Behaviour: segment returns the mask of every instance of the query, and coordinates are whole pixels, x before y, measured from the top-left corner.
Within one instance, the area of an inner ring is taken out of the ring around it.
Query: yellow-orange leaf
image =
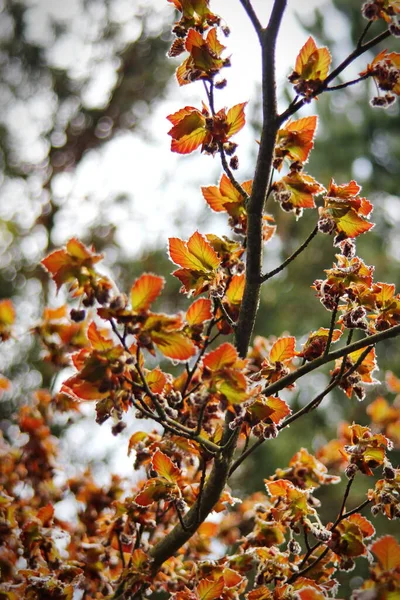
[[[275,149],[275,158],[280,159],[287,158],[292,161],[297,161],[305,163],[314,144],[313,141],[317,123],[317,116],[310,116],[304,118],[288,122],[283,128],[278,131]],[[277,168],[281,168],[280,160]]]
[[[216,600],[220,598],[222,594],[224,587],[224,578],[222,577],[217,580],[202,579],[199,583],[197,587],[197,592],[200,600]]]
[[[242,129],[245,124],[245,118],[244,109],[247,103],[248,102],[244,102],[236,105],[229,109],[227,113],[227,119],[228,128],[227,137],[231,137]]]
[[[11,387],[11,383],[7,378],[0,375],[0,396],[5,391],[9,390]]]
[[[226,367],[232,366],[238,358],[238,354],[236,350],[232,344],[228,343],[224,343],[215,350],[210,352],[204,357],[203,361],[203,365],[212,371],[218,371]]]
[[[181,471],[172,461],[166,454],[157,449],[155,453],[152,458],[152,467],[158,474],[160,476],[167,480],[168,482],[176,484],[179,480],[181,476]]]
[[[0,301],[0,325],[12,325],[15,320],[15,310],[12,301],[8,299]]]
[[[206,239],[197,231],[188,239],[187,247],[190,253],[200,260],[201,264],[208,270],[215,270],[219,265],[221,261],[216,253],[212,247]]]
[[[101,351],[111,349],[114,345],[113,340],[104,337],[101,332],[96,325],[94,321],[88,326],[87,336],[91,343],[93,348]]]
[[[186,320],[190,326],[201,325],[212,318],[212,314],[211,309],[212,305],[210,300],[205,298],[200,298],[191,304],[186,314]]]
[[[346,214],[336,220],[336,227],[339,232],[342,232],[347,236],[345,237],[354,238],[363,233],[365,233],[375,226],[374,224],[366,220],[358,215],[354,210],[350,209]]]
[[[245,281],[245,274],[240,274],[234,276],[231,281],[226,292],[226,296],[230,304],[234,305],[238,305],[241,303],[244,291]]]
[[[156,394],[160,394],[163,392],[165,385],[167,381],[167,377],[165,373],[160,370],[162,369],[158,368],[152,370],[151,372],[147,373],[145,378],[148,385],[151,391]]]
[[[327,47],[317,48],[314,39],[310,36],[300,51],[296,59],[295,68],[296,73],[304,80],[313,80],[317,79],[324,80],[328,74],[331,61],[331,55]]]
[[[216,269],[220,263],[220,259],[212,247],[204,237],[197,230],[189,239],[187,243],[178,238],[169,238],[169,252],[171,260],[176,264],[186,269],[207,273]]]
[[[150,335],[153,342],[164,356],[173,360],[184,361],[192,357],[196,352],[196,348],[192,341],[182,332],[178,331],[151,331]]]
[[[150,273],[146,273],[141,275],[133,284],[130,295],[132,310],[135,311],[148,310],[151,304],[160,294],[165,282],[164,278]]]
[[[270,352],[269,360],[274,363],[279,362],[284,362],[292,359],[296,354],[295,346],[296,344],[296,338],[292,336],[278,338],[273,345]]]
[[[387,535],[380,538],[373,543],[370,549],[377,558],[383,570],[390,572],[392,572],[400,566],[400,546],[397,540],[392,535]]]

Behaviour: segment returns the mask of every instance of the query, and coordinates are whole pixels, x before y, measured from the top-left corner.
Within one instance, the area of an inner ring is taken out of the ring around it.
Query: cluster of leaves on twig
[[[298,419],[317,408],[331,390],[339,386],[349,398],[363,399],[377,367],[375,344],[400,334],[400,297],[392,284],[373,281],[373,268],[356,255],[355,239],[373,227],[370,217],[373,207],[356,182],[321,184],[303,170],[314,144],[317,116],[288,120],[306,103],[329,89],[330,82],[355,58],[387,37],[388,31],[367,42],[363,40],[373,21],[381,17],[393,27],[400,10],[398,1],[371,2],[363,8],[369,23],[354,53],[330,73],[331,54],[310,38],[299,52],[290,78],[297,96],[283,114],[276,113],[274,73],[265,74],[266,128],[260,143],[260,153],[270,156],[270,166],[251,181],[239,182],[232,172],[238,167],[237,145],[230,140],[245,124],[245,102],[230,108],[215,109],[215,91],[226,84],[219,73],[231,63],[218,36],[230,31],[210,9],[208,0],[170,0],[182,16],[175,25],[171,56],[187,53],[176,75],[180,85],[202,80],[208,103],[201,108],[185,107],[170,115],[172,151],[186,154],[200,147],[205,154],[219,155],[224,172],[218,186],[203,186],[202,195],[212,210],[227,214],[233,237],[195,232],[187,241],[171,237],[168,251],[183,293],[192,298],[185,313],[166,314],[155,310],[165,279],[152,273],[141,274],[126,294],[96,268],[102,257],[75,238],[41,261],[58,287],[67,286],[74,307],[46,308],[41,321],[33,329],[45,348],[44,358],[58,371],[71,364],[75,370],[56,392],[40,391],[15,415],[19,441],[13,448],[5,438],[1,440],[0,502],[2,599],[43,598],[72,599],[76,591],[88,598],[138,598],[150,592],[165,591],[177,600],[234,600],[245,594],[248,600],[333,598],[338,592],[338,572],[351,570],[359,556],[371,559],[370,576],[352,598],[396,598],[400,593],[400,547],[392,535],[371,541],[376,531],[362,509],[394,519],[400,517],[400,472],[391,463],[388,454],[393,445],[400,446],[400,408],[398,399],[391,405],[381,396],[368,407],[371,425],[341,424],[338,438],[324,445],[315,456],[303,448],[265,481],[265,492],[237,501],[227,487],[228,479],[260,444],[276,437]],[[260,286],[285,268],[321,233],[331,235],[338,250],[337,261],[313,286],[317,296],[331,315],[328,325],[310,333],[302,345],[291,335],[256,337],[248,349],[254,322],[247,316],[256,303]],[[98,424],[112,418],[115,436],[125,428],[124,414],[133,410],[136,417],[160,426],[132,433],[127,450],[145,478],[135,486],[114,476],[108,487],[98,486],[89,472],[57,484],[58,446],[50,431],[54,412],[78,411],[81,402],[95,401]],[[273,217],[263,211],[269,195],[298,218],[306,208],[318,212],[313,232],[296,252],[270,273],[253,273],[254,257],[277,232]],[[303,376],[328,363],[333,363],[328,386],[295,413],[278,393],[293,389]],[[398,94],[398,53],[380,53],[359,78],[374,77],[380,88]],[[333,522],[323,523],[319,514],[318,488],[341,481],[328,468],[348,476],[342,503]],[[275,0],[268,27],[263,29],[249,1],[241,0],[266,53],[272,53],[286,2]],[[354,478],[381,473],[359,506],[347,508]],[[0,336],[4,344],[12,338],[16,316],[11,300],[0,302]],[[70,494],[81,504],[76,524],[57,518],[54,505]],[[399,380],[392,374],[387,381],[391,392],[400,393]],[[223,548],[222,558],[213,558],[213,540]],[[11,385],[2,377],[0,387],[4,391]],[[220,515],[217,521],[208,518],[212,511]],[[168,370],[166,358],[173,362],[175,369]]]

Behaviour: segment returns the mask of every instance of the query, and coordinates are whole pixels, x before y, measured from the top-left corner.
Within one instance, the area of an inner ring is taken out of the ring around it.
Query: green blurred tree
[[[2,106],[0,121],[0,164],[3,175],[0,196],[0,297],[12,297],[31,321],[37,319],[47,299],[47,278],[37,265],[40,257],[52,248],[52,237],[56,221],[62,219],[63,203],[54,192],[54,184],[60,174],[73,173],[90,151],[99,149],[119,135],[129,132],[147,138],[146,121],[165,94],[173,67],[164,65],[169,37],[164,26],[163,11],[156,12],[144,3],[115,0],[78,0],[69,3],[55,2],[51,3],[5,0],[0,9],[0,70]],[[29,387],[38,384],[39,373],[31,372],[32,365],[38,368],[38,348],[26,344],[0,361],[0,368]],[[96,217],[84,236],[86,242],[96,244],[97,249],[112,248],[111,254],[127,266],[127,260],[118,249],[114,227],[94,198],[92,204]],[[40,368],[43,384],[49,384],[52,373]],[[114,202],[125,203],[124,209],[128,210],[126,198],[117,197],[108,199],[108,207]]]

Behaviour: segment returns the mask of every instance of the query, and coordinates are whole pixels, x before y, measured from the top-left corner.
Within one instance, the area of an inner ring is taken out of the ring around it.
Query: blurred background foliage
[[[0,5],[0,97],[3,110],[0,119],[0,156],[2,175],[0,198],[0,297],[11,297],[28,325],[38,319],[49,297],[48,277],[37,264],[57,240],[56,230],[69,219],[70,235],[75,233],[67,198],[57,190],[64,174],[74,175],[87,154],[98,151],[121,134],[150,138],[146,121],[165,96],[174,66],[164,58],[168,47],[168,27],[162,13],[133,0],[71,0],[67,3],[33,0],[4,0]],[[375,229],[357,241],[357,251],[367,264],[375,264],[375,280],[400,284],[400,199],[398,193],[400,165],[400,123],[398,102],[387,111],[370,108],[369,101],[375,92],[372,80],[336,93],[322,95],[310,108],[320,115],[318,134],[307,171],[326,186],[332,176],[340,184],[355,178],[363,187],[363,194],[373,202]],[[335,253],[330,236],[318,235],[307,250],[287,269],[264,287],[256,329],[257,335],[280,335],[286,331],[304,341],[309,331],[329,325],[330,315],[315,297],[310,285],[332,265]],[[366,423],[365,403],[347,399],[342,392],[331,393],[318,410],[295,423],[276,440],[268,442],[239,470],[234,483],[234,493],[241,496],[264,487],[259,474],[270,475],[278,466],[285,467],[291,457],[302,445],[312,451],[334,436],[339,423],[343,420]],[[101,205],[95,197],[77,199],[78,206],[85,204],[92,216],[82,238],[85,243],[92,243],[106,255],[106,262],[114,279],[126,290],[139,272],[152,271],[169,277],[163,307],[167,311],[186,306],[184,297],[176,295],[180,285],[169,276],[172,267],[165,253],[165,244],[158,249],[142,247],[141,256],[134,263],[123,251],[115,237],[117,225],[108,215],[115,205],[131,215],[130,199],[117,195]],[[26,401],[27,390],[54,384],[54,372],[40,362],[40,349],[26,334],[0,361],[0,369],[14,382],[13,395],[0,402],[0,420],[6,430],[16,403]],[[334,65],[350,52],[349,33],[355,45],[366,23],[361,16],[359,0],[333,0],[301,26],[332,51]],[[266,248],[266,270],[275,266],[294,251],[316,225],[316,211],[309,211],[298,221],[290,214],[283,213],[270,197],[267,208],[277,220],[279,237]],[[328,383],[328,370],[309,377],[289,398],[293,410],[306,403]],[[399,373],[400,353],[397,342],[388,342],[378,350],[381,381],[386,368]],[[334,519],[343,491],[342,485],[322,490],[323,520]],[[356,505],[369,484],[362,475],[351,502]],[[259,138],[259,106],[253,104],[251,119],[255,137]],[[346,72],[342,82],[356,76],[366,63],[364,56],[350,75]],[[389,48],[397,40],[390,40],[367,56],[368,63],[380,49]],[[368,400],[387,392],[384,383],[372,391]],[[281,106],[293,96],[289,86],[285,88]],[[380,24],[373,24],[373,34],[380,32]],[[240,173],[241,181],[252,173]],[[169,222],[167,235],[174,226]]]
[[[127,261],[115,238],[116,226],[110,215],[111,207],[120,206],[126,218],[131,218],[128,198],[117,194],[101,203],[95,195],[75,200],[75,207],[60,189],[68,189],[68,182],[76,176],[80,165],[88,155],[100,152],[107,143],[124,134],[149,138],[146,122],[165,95],[174,67],[164,58],[169,46],[169,29],[163,11],[155,11],[146,2],[118,0],[72,0],[68,2],[39,0],[4,0],[0,5],[0,92],[2,111],[0,117],[0,154],[1,176],[0,203],[0,297],[12,297],[26,327],[39,317],[49,297],[48,277],[38,263],[53,247],[57,229],[67,229],[64,240],[77,233],[78,212],[84,209],[90,215],[83,239],[105,253],[117,276],[122,273],[127,281],[144,266]],[[2,358],[0,368],[15,382],[21,382],[21,386],[14,385],[14,393],[50,383],[52,373],[39,362],[39,350],[26,334],[23,340]],[[149,257],[147,269],[156,270],[160,258]]]

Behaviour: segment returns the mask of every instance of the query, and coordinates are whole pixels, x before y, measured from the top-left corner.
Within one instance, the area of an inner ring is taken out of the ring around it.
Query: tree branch
[[[387,339],[391,339],[400,335],[400,324],[389,329],[364,338],[340,349],[329,353],[301,366],[296,370],[277,381],[269,385],[263,390],[263,394],[270,396],[275,394],[281,390],[295,382],[299,378],[315,370],[321,366],[355,351],[377,343]]]
[[[245,287],[236,330],[236,346],[240,355],[245,358],[253,330],[259,303],[261,280],[263,240],[263,221],[262,216],[272,168],[272,163],[276,134],[278,129],[277,112],[275,58],[276,42],[281,22],[286,6],[286,0],[275,0],[267,28],[263,29],[259,37],[262,51],[262,101],[263,121],[260,145],[253,182],[252,193],[247,205],[248,222],[247,227],[247,242],[246,275]]]
[[[334,378],[326,388],[305,406],[286,419],[277,427],[279,432],[302,416],[317,408],[328,393],[334,389],[340,382],[343,376],[347,377],[353,373],[360,365],[371,350],[373,346],[369,346],[361,355],[355,364],[343,374],[342,369],[341,370],[337,377]],[[247,457],[267,440],[261,436],[250,448],[246,448],[243,452],[234,462],[230,470],[229,476],[231,476]],[[343,367],[345,363],[343,360]]]
[[[260,40],[261,40],[263,28],[253,7],[250,1],[251,0],[239,0],[242,5],[254,28]]]
[[[236,348],[242,357],[246,356],[258,306],[260,283],[262,246],[262,213],[271,170],[272,159],[277,128],[276,121],[275,47],[281,21],[286,5],[286,0],[275,0],[267,30],[263,30],[262,41],[263,69],[263,101],[264,123],[251,198],[248,202],[248,241],[246,286],[239,316],[239,331],[236,336]],[[172,530],[150,550],[153,571],[157,572],[163,562],[176,553],[190,538],[213,509],[218,501],[227,481],[239,433],[239,429],[232,432],[229,426],[234,416],[231,412],[227,410],[221,446],[221,452],[216,454],[211,472],[204,486],[201,497],[197,499],[183,519],[185,530],[179,522]]]

